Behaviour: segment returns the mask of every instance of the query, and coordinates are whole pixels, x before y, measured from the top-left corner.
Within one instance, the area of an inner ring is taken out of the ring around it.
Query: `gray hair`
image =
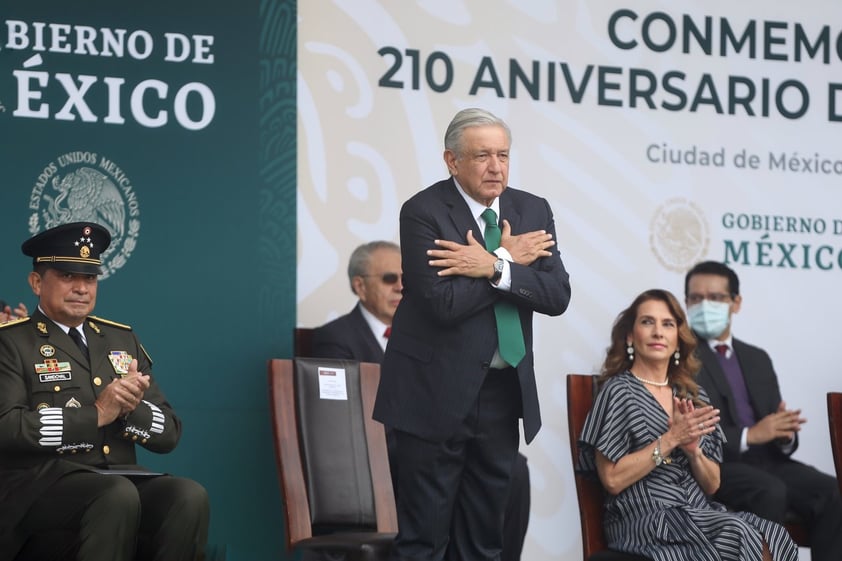
[[[384,249],[393,250],[400,253],[400,247],[394,242],[378,240],[363,244],[357,247],[352,253],[349,260],[348,269],[348,277],[352,293],[356,294],[353,284],[353,278],[357,276],[365,276],[368,272],[372,254],[378,250]]]
[[[459,157],[462,153],[462,144],[464,129],[479,126],[498,126],[504,129],[510,145],[512,141],[511,131],[506,123],[500,118],[486,110],[478,108],[468,108],[460,111],[454,116],[447,128],[444,139],[445,149],[451,151]]]

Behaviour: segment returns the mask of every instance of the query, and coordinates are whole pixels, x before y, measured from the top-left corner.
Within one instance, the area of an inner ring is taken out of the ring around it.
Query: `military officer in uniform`
[[[209,505],[206,489],[192,480],[151,472],[136,464],[136,445],[161,454],[173,450],[181,434],[181,423],[151,373],[152,362],[130,327],[90,315],[95,306],[101,255],[111,242],[108,230],[94,223],[70,223],[47,230],[22,243],[22,252],[34,260],[28,281],[40,304],[32,316],[0,325],[0,559],[74,558],[82,561],[150,559],[179,561],[201,558],[207,540]]]

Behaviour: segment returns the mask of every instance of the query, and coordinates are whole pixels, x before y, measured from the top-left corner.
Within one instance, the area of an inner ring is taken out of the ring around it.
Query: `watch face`
[[[494,263],[494,268],[495,272],[502,273],[504,268],[504,266],[503,259],[499,259]]]

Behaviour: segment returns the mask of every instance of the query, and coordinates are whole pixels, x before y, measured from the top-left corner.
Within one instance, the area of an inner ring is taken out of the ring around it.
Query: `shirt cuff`
[[[748,446],[747,439],[748,427],[743,427],[741,432],[740,443],[740,452],[742,453],[747,451],[749,447]]]

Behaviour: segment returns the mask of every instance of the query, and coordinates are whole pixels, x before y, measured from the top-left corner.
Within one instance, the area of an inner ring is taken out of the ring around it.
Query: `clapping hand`
[[[779,440],[783,442],[791,442],[796,432],[800,431],[801,425],[806,422],[806,418],[801,417],[801,410],[787,410],[785,402],[781,401],[776,412],[770,414],[764,417],[748,430],[747,440],[749,444],[764,444],[775,440]]]
[[[28,311],[26,307],[23,303],[19,303],[13,310],[9,305],[5,305],[0,311],[0,323],[4,323],[11,320],[20,318],[28,316]]]
[[[720,419],[719,410],[709,405],[697,409],[692,400],[674,397],[673,417],[670,430],[678,443],[679,447],[688,455],[692,455],[697,452],[702,436],[714,432]]]
[[[98,397],[95,403],[98,411],[98,426],[103,426],[112,422],[121,416],[131,413],[138,406],[150,384],[150,377],[137,371],[137,360],[133,359],[125,376],[112,380]]]

